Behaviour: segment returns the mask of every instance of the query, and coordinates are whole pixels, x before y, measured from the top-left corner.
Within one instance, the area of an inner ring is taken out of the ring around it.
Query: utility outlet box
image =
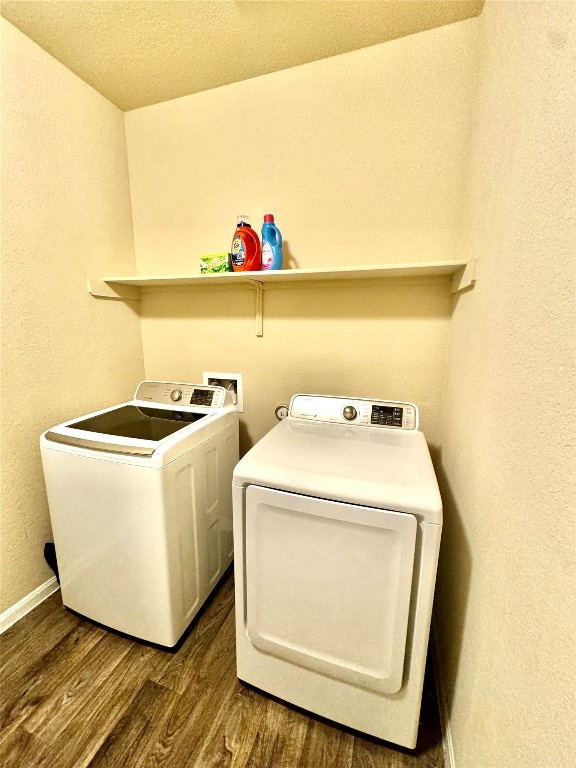
[[[237,373],[215,372],[202,372],[203,379],[202,383],[212,385],[223,387],[232,393],[232,397],[238,411],[243,413],[243,387],[242,374]]]

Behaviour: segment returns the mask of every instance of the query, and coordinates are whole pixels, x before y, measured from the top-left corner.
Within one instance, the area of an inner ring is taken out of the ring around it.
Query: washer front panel
[[[402,688],[406,639],[412,581],[417,525],[416,518],[411,515],[308,497],[257,486],[246,488],[245,538],[246,546],[246,630],[251,643],[259,649],[297,665],[370,690],[390,694]]]

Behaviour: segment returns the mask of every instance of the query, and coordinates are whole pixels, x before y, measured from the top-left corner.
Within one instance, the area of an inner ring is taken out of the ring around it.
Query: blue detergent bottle
[[[271,213],[264,216],[264,222],[262,226],[262,270],[275,270],[282,269],[283,264],[282,243],[282,236],[280,231],[274,222],[274,217]]]

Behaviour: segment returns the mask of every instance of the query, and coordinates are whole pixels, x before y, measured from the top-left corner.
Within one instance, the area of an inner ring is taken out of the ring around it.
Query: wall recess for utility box
[[[233,400],[236,407],[239,412],[243,412],[243,387],[242,374],[237,373],[215,372],[203,372],[203,384],[207,384],[221,386],[228,390],[232,393]]]

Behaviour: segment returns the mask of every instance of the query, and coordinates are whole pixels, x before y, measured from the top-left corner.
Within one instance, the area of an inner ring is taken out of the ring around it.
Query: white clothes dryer
[[[237,672],[239,679],[288,702],[352,728],[412,749],[416,743],[442,522],[442,504],[425,437],[418,429],[418,408],[410,403],[298,394],[291,399],[288,417],[275,426],[237,465],[233,477],[235,559]]]
[[[173,647],[216,585],[233,557],[231,480],[233,468],[238,459],[238,415],[228,392],[221,387],[169,382],[146,381],[139,384],[133,400],[53,427],[41,436],[40,445],[63,602],[65,606],[105,626],[160,646]]]

